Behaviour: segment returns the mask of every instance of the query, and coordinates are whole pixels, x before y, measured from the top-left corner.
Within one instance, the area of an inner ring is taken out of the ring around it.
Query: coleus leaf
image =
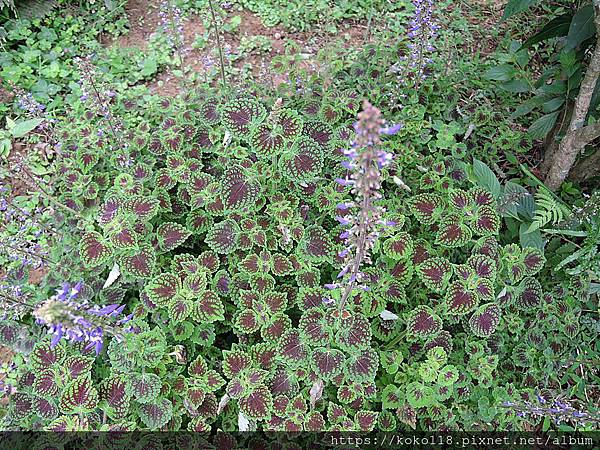
[[[418,194],[412,198],[409,204],[411,210],[419,222],[427,225],[431,225],[439,219],[444,209],[444,203],[443,199],[440,195],[431,193],[426,193],[422,194]]]
[[[301,339],[298,330],[292,329],[284,333],[278,345],[279,354],[284,364],[294,367],[304,364],[308,355],[308,349]]]
[[[65,349],[60,343],[52,348],[49,344],[43,343],[36,344],[29,357],[29,363],[31,367],[38,371],[52,368],[61,364],[65,356]]]
[[[259,420],[269,419],[273,405],[273,401],[271,393],[267,387],[263,386],[259,386],[246,396],[241,398],[239,401],[240,410],[248,417],[252,419]]]
[[[187,228],[191,230],[197,234],[203,233],[211,229],[213,225],[214,221],[211,215],[202,209],[196,209],[189,213],[186,218],[186,224]]]
[[[77,356],[74,355],[67,358],[62,365],[62,367],[69,376],[73,378],[76,378],[83,375],[87,375],[91,370],[95,359],[90,357],[81,356],[77,355]]]
[[[165,222],[159,226],[156,232],[157,233],[158,243],[161,250],[167,252],[176,248],[183,244],[191,234],[186,228],[179,224],[172,222]]]
[[[96,232],[87,232],[82,237],[80,245],[80,256],[84,265],[87,267],[96,267],[102,265],[107,262],[112,255],[113,251],[109,244],[104,239],[102,235]]]
[[[59,392],[59,387],[57,381],[58,377],[55,371],[50,369],[46,369],[36,373],[35,380],[32,387],[32,391],[37,395],[49,398],[55,395]]]
[[[467,265],[470,266],[478,277],[489,279],[493,282],[496,277],[496,265],[495,261],[491,258],[485,255],[479,254],[474,254],[467,259]]]
[[[219,104],[218,100],[214,98],[210,98],[205,101],[200,108],[198,113],[200,118],[206,123],[210,125],[217,124],[220,120]]]
[[[255,332],[259,329],[261,324],[258,315],[254,311],[250,309],[246,309],[238,313],[235,319],[234,324],[235,328],[241,332],[245,334],[251,334]]]
[[[178,277],[170,273],[166,273],[156,276],[146,287],[146,292],[152,302],[160,306],[166,306],[173,300],[175,296],[182,288],[182,284]]]
[[[411,236],[405,232],[400,232],[385,241],[383,245],[383,250],[387,256],[395,260],[408,259],[412,257],[413,249],[413,242]]]
[[[231,379],[238,375],[242,371],[252,366],[252,360],[249,355],[241,351],[234,349],[230,351],[223,351],[223,373],[227,378]]]
[[[136,373],[131,376],[131,394],[136,401],[140,403],[152,403],[160,393],[160,390],[162,383],[159,376],[152,373]]]
[[[171,322],[176,324],[181,322],[188,318],[192,314],[194,307],[194,303],[189,299],[181,295],[177,295],[169,302],[168,309],[169,315]]]
[[[448,247],[459,247],[464,245],[470,241],[472,237],[472,231],[467,225],[462,223],[460,215],[451,214],[444,217],[440,223],[436,237],[436,242]]]
[[[84,377],[80,377],[71,382],[67,385],[62,393],[60,400],[60,410],[65,413],[80,413],[91,412],[97,407],[99,400],[98,393],[92,384],[91,376],[86,376]]]
[[[452,275],[452,266],[448,260],[444,258],[431,258],[426,260],[421,264],[417,266],[417,273],[425,285],[434,292],[440,293],[444,292]]]
[[[374,430],[376,423],[377,425],[378,412],[361,410],[356,413],[354,419],[356,425],[360,431],[365,432],[369,432]]]
[[[475,311],[469,320],[469,326],[471,330],[476,336],[484,338],[488,337],[494,333],[500,321],[501,314],[501,310],[499,306],[493,303],[489,303],[481,306]]]
[[[11,402],[11,416],[16,420],[27,418],[33,412],[34,402],[34,397],[28,394],[18,392],[12,395]]]
[[[300,309],[304,311],[313,308],[320,307],[323,303],[324,291],[320,288],[301,288],[297,295],[296,301]]]
[[[148,221],[154,217],[158,212],[160,205],[158,199],[151,197],[136,196],[126,202],[125,207],[135,216],[136,220],[141,221]]]
[[[317,375],[324,380],[331,380],[341,373],[344,367],[344,362],[345,358],[343,353],[337,349],[321,347],[320,348],[314,349],[310,357],[311,366]]]
[[[371,329],[370,322],[362,314],[355,313],[346,319],[341,319],[341,326],[336,338],[337,343],[341,349],[351,352],[365,348],[369,346],[371,339]]]
[[[477,294],[469,289],[463,282],[455,281],[450,285],[445,299],[448,312],[455,315],[463,315],[473,310],[477,306],[478,300]]]
[[[156,256],[152,247],[147,244],[140,244],[137,249],[132,251],[128,254],[124,255],[119,258],[119,266],[121,267],[124,274],[130,275],[135,277],[148,278],[152,275],[156,261]]]
[[[236,250],[239,244],[239,239],[240,229],[236,221],[232,219],[227,219],[214,225],[207,234],[205,241],[208,246],[215,252],[223,254],[229,254]]]
[[[527,309],[538,307],[541,303],[543,292],[542,287],[539,281],[534,278],[529,277],[524,279],[519,286],[520,293],[517,299],[517,304],[520,308]]]
[[[333,245],[325,229],[317,225],[316,225],[305,228],[303,237],[299,247],[304,255],[309,261],[317,263],[331,261],[333,250]]]
[[[123,249],[132,248],[137,246],[137,237],[134,231],[127,228],[123,228],[115,232],[110,235],[110,242],[113,247],[119,249]]]
[[[261,187],[258,181],[252,179],[246,175],[241,167],[238,166],[227,169],[224,173],[221,179],[221,193],[226,211],[230,212],[237,211],[242,211],[250,209],[254,207],[261,193]]]
[[[304,341],[309,344],[315,346],[324,345],[331,337],[331,332],[330,327],[324,313],[321,309],[314,308],[307,311],[301,317],[299,324],[299,330]]]
[[[543,267],[546,261],[544,256],[540,250],[536,248],[531,247],[527,247],[522,250],[522,260],[525,267],[525,275],[530,276],[534,275],[540,271]]]
[[[467,212],[472,207],[474,203],[472,199],[467,192],[457,189],[451,191],[448,195],[450,205],[461,212]]]
[[[248,134],[251,128],[256,125],[266,117],[266,109],[259,103],[252,99],[237,99],[229,102],[222,107],[221,112],[222,120],[227,129],[233,133],[244,135]]]
[[[435,336],[442,330],[442,320],[428,307],[423,305],[419,305],[407,316],[407,329],[408,335],[412,337],[412,338],[425,339]]]
[[[311,138],[322,148],[324,155],[329,157],[333,156],[331,150],[330,145],[334,136],[334,131],[332,127],[325,122],[319,121],[309,121],[304,123],[303,128],[303,134]]]
[[[167,424],[172,417],[173,411],[173,406],[170,400],[157,398],[152,401],[154,402],[141,404],[138,411],[139,416],[143,423],[151,430],[156,430]]]
[[[288,109],[283,109],[277,116],[277,124],[281,127],[282,133],[285,139],[290,140],[294,139],[302,132],[303,121],[299,114],[296,111]]]
[[[112,221],[116,217],[120,210],[123,206],[123,201],[117,197],[113,196],[107,196],[102,204],[99,209],[97,219],[100,225],[105,225]]]
[[[250,139],[254,152],[258,158],[266,159],[270,159],[280,154],[284,147],[285,139],[279,128],[268,123],[264,123],[256,127],[252,132]]]
[[[483,236],[490,235],[497,235],[500,227],[500,217],[495,209],[489,206],[483,206],[478,209],[473,220],[473,228],[475,232]]]
[[[131,394],[131,386],[129,380],[124,376],[113,376],[104,380],[100,386],[100,396],[102,403],[108,407],[106,414],[114,420],[120,420],[126,417],[130,406]]]
[[[204,291],[195,302],[194,308],[194,318],[198,321],[204,323],[211,323],[224,320],[225,309],[223,303],[217,294],[212,291]]]
[[[279,340],[283,334],[291,328],[291,319],[285,314],[277,314],[269,318],[268,322],[264,324],[261,328],[261,335],[263,339],[267,342],[275,342]]]
[[[37,414],[46,420],[51,420],[58,416],[59,411],[53,400],[45,399],[47,398],[35,397],[33,405],[34,409]]]
[[[312,432],[324,431],[326,428],[325,420],[322,415],[319,411],[311,411],[306,415],[304,423],[304,429],[307,431],[314,431]]]
[[[379,365],[379,357],[376,351],[369,347],[356,352],[350,353],[345,363],[346,379],[350,382],[356,382],[361,383],[373,381],[377,372]]]
[[[284,176],[293,182],[300,183],[308,183],[315,180],[321,173],[323,169],[323,151],[315,141],[310,138],[302,136],[298,139],[291,148],[284,152],[279,161],[279,167]]]

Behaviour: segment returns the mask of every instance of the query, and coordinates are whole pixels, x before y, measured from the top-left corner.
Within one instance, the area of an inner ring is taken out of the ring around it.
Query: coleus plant
[[[361,141],[351,124],[358,105],[354,95],[346,92],[276,100],[270,105],[251,95],[223,98],[191,92],[184,101],[163,99],[151,109],[125,112],[120,119],[129,145],[107,156],[101,152],[105,143],[92,138],[94,121],[63,131],[64,151],[57,162],[58,188],[69,191],[56,199],[71,209],[69,245],[55,255],[61,262],[69,258],[101,298],[114,297],[127,303],[134,313],[130,332],[121,344],[113,340],[98,357],[64,344],[51,349],[46,341],[40,342],[19,370],[21,379],[7,420],[15,427],[57,429],[235,430],[241,422],[254,429],[290,431],[355,431],[388,430],[457,422],[458,410],[480,408],[473,391],[491,405],[483,390],[497,374],[499,363],[491,354],[495,337],[508,326],[502,322],[537,313],[545,291],[536,277],[546,261],[540,250],[501,241],[501,219],[494,194],[458,175],[444,189],[435,193],[427,186],[411,195],[394,181],[397,165],[378,165],[378,197],[367,207],[376,226],[367,229],[369,259],[362,257],[358,270],[346,259],[355,249],[348,227],[359,208],[350,175],[361,158],[346,160],[352,141]],[[388,161],[389,145],[403,136],[385,137],[383,122],[376,122],[382,153],[367,164]],[[460,170],[461,164],[438,166],[431,164],[440,174]],[[109,271],[120,268],[110,287],[102,287]],[[84,366],[75,377],[69,369],[75,361]],[[40,360],[41,351],[53,356]]]

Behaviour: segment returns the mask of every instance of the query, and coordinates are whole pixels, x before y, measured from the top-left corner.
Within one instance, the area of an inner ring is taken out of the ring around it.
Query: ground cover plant
[[[153,2],[148,11],[137,2],[62,2],[36,13],[35,2],[10,2],[1,10],[3,127],[0,143],[0,264],[2,429],[60,431],[361,431],[597,431],[600,390],[598,373],[600,198],[594,161],[597,69],[594,19],[600,12],[594,2],[545,4],[512,0],[505,6],[425,0],[394,2]],[[556,154],[572,153],[573,177],[556,183]],[[243,447],[246,437],[230,434],[223,445]],[[280,435],[288,447],[301,448],[306,442]],[[589,136],[573,155],[572,138]]]

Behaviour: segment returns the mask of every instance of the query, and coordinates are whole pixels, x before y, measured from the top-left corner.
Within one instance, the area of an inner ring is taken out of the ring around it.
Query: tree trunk
[[[548,174],[555,156],[559,148],[559,136],[564,135],[565,132],[569,123],[568,119],[571,115],[573,107],[573,102],[567,100],[566,106],[561,113],[559,119],[547,137],[544,142],[544,158],[540,166],[540,170],[543,175]]]
[[[584,182],[588,179],[600,174],[600,150],[597,150],[595,153],[579,161],[573,168],[570,173],[569,178],[575,182],[580,183]]]
[[[569,173],[574,164],[578,154],[585,146],[589,141],[584,140],[584,133],[577,133],[584,127],[590,104],[593,92],[600,74],[600,0],[594,0],[595,14],[596,36],[597,42],[584,78],[581,84],[579,93],[577,97],[568,129],[558,148],[549,164],[550,166],[548,173],[545,180],[545,184],[552,190],[558,189]]]

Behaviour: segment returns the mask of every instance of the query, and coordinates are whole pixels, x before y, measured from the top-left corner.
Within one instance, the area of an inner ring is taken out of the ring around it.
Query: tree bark
[[[580,133],[580,129],[589,127],[584,127],[592,97],[597,81],[600,76],[600,0],[594,0],[596,35],[597,42],[584,78],[581,84],[579,93],[577,97],[568,129],[566,134],[560,143],[558,149],[549,164],[549,170],[544,183],[552,190],[557,190],[568,175],[575,162],[578,154],[591,140],[587,141],[584,138],[589,137],[588,133]]]

